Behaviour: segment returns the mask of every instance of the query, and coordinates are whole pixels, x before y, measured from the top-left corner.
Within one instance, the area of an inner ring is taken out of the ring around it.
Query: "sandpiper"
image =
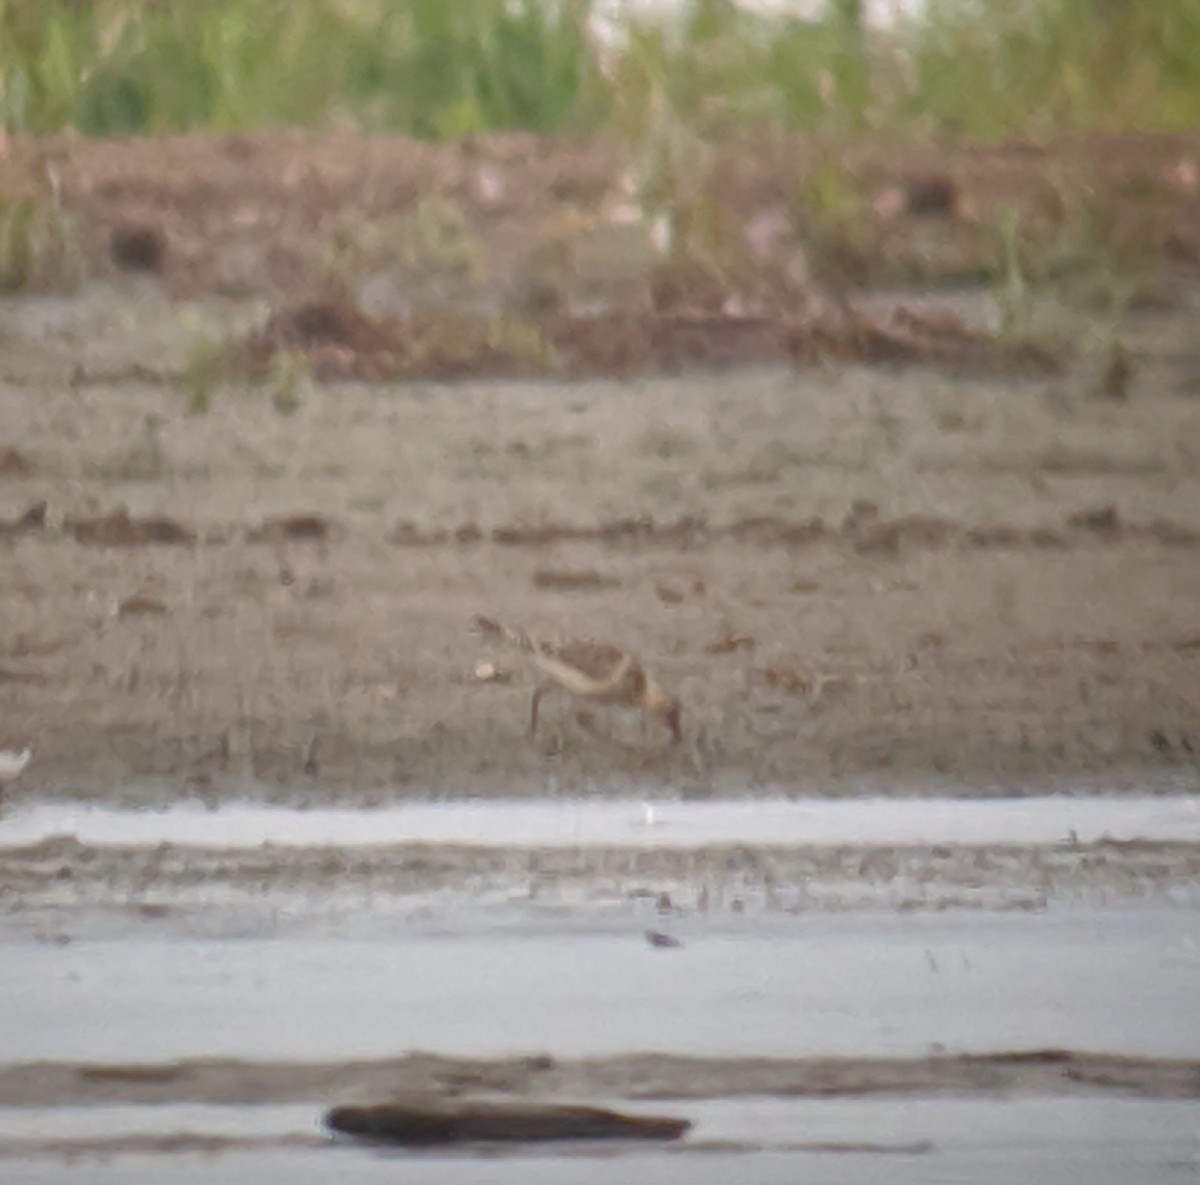
[[[28,747],[21,750],[14,750],[0,749],[0,799],[2,799],[4,789],[10,783],[16,780],[28,764],[33,754]]]
[[[32,755],[31,749],[26,748],[18,751],[12,750],[0,750],[0,787],[16,779],[28,764]]]
[[[483,636],[502,641],[529,655],[542,678],[534,690],[531,701],[530,736],[536,736],[541,699],[550,691],[561,688],[582,701],[641,709],[644,722],[657,721],[669,730],[673,744],[682,740],[679,700],[661,687],[631,653],[611,643],[588,641],[572,641],[556,644],[535,640],[526,633],[486,617],[476,617],[475,630]]]

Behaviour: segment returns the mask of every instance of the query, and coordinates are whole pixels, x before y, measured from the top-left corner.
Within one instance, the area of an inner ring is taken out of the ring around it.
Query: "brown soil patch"
[[[506,134],[438,144],[340,131],[319,133],[295,130],[220,137],[198,134],[125,142],[12,140],[3,177],[26,184],[38,160],[53,160],[68,208],[79,220],[92,265],[158,270],[179,292],[293,294],[329,272],[319,248],[331,242],[366,266],[388,256],[412,277],[465,269],[515,293],[535,284],[543,295],[564,296],[557,282],[571,280],[530,255],[556,225],[589,232],[628,200],[629,165],[619,144]],[[707,199],[726,235],[742,233],[762,247],[752,286],[756,293],[796,290],[783,281],[798,249],[806,263],[837,263],[869,285],[969,278],[995,265],[994,219],[1001,208],[1016,209],[1032,233],[1048,239],[1076,230],[1089,218],[1125,253],[1156,249],[1194,266],[1200,258],[1200,196],[1193,178],[1200,137],[1095,134],[1043,144],[1012,142],[993,146],[907,143],[883,136],[824,142],[807,136],[750,135],[716,146]],[[689,262],[687,288],[698,292],[705,265]],[[419,226],[403,221],[433,195],[445,205],[425,207]],[[377,224],[392,230],[381,245],[361,230]],[[472,259],[463,242],[483,244],[487,267]],[[738,271],[736,250],[717,271]]]
[[[399,318],[371,318],[345,297],[304,303],[274,314],[263,328],[230,349],[230,368],[259,380],[270,376],[272,360],[281,354],[303,354],[315,378],[384,382],[418,378],[450,380],[474,375],[544,377],[620,377],[722,370],[742,366],[789,362],[800,367],[828,364],[915,365],[961,374],[1035,375],[1062,373],[1073,356],[1067,344],[1001,337],[972,328],[950,312],[929,316],[902,308],[885,317],[847,308],[840,314],[825,312],[802,321],[779,317],[665,313],[651,310],[639,315],[611,314],[597,316],[533,315],[520,321],[442,312]]]
[[[63,251],[101,277],[133,272],[155,276],[175,297],[267,298],[280,307],[250,339],[237,362],[259,376],[279,350],[304,353],[318,379],[670,373],[769,361],[917,363],[962,373],[1041,374],[1067,365],[1064,340],[996,339],[946,309],[878,314],[839,303],[861,290],[1008,282],[1013,248],[1002,229],[1006,218],[1016,218],[1021,279],[1069,289],[1078,301],[1099,309],[1128,280],[1139,302],[1175,303],[1200,266],[1200,137],[1094,136],[1040,145],[919,145],[868,137],[837,142],[749,135],[715,147],[711,176],[676,214],[711,227],[707,235],[661,247],[655,227],[662,211],[632,206],[628,156],[617,144],[499,135],[440,145],[354,134],[289,131],[230,137],[193,135],[126,143],[13,141],[0,165],[0,186],[27,186],[50,161],[61,183]],[[1137,359],[1118,349],[1104,383],[1121,398]]]

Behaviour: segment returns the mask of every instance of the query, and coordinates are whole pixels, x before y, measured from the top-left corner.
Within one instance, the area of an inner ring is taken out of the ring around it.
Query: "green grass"
[[[1200,0],[929,0],[925,18],[884,34],[860,27],[857,0],[831,0],[820,22],[742,11],[730,0],[680,0],[669,22],[625,10],[607,39],[592,34],[594,0],[0,0],[0,126],[46,134],[70,127],[92,136],[168,133],[192,129],[231,131],[285,124],[317,126],[349,120],[366,129],[437,138],[495,129],[575,133],[615,128],[662,159],[662,138],[680,126],[706,136],[731,124],[757,122],[836,133],[865,128],[992,138],[1013,134],[1044,135],[1083,128],[1184,129],[1200,124]]]
[[[499,128],[556,129],[595,122],[602,113],[595,58],[585,38],[589,0],[546,5],[530,0],[404,0],[29,0],[0,0],[0,117],[7,128],[49,133],[69,125],[88,135],[154,134],[196,129],[231,131],[283,124],[318,125],[349,117],[369,128],[440,137]]]
[[[1084,128],[1168,131],[1193,128],[1200,113],[1200,1],[1164,0],[1149,4],[1130,0],[1024,0],[1000,6],[981,0],[929,0],[929,19],[912,56],[909,99],[895,108],[898,116],[922,117],[935,126],[983,138],[1019,132],[1037,136]]]

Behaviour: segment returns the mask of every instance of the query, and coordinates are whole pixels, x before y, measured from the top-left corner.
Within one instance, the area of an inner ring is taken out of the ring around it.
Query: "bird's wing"
[[[534,653],[537,667],[569,691],[582,696],[601,696],[617,690],[635,666],[633,657],[618,647],[602,643],[576,642],[555,648],[544,648]]]

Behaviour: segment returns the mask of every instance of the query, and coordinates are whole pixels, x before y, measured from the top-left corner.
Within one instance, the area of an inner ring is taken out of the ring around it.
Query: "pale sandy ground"
[[[225,389],[206,416],[187,416],[182,395],[160,384],[69,380],[142,361],[169,368],[187,349],[189,317],[148,290],[97,290],[75,301],[24,301],[1,310],[0,447],[17,450],[0,478],[0,519],[47,501],[47,528],[0,539],[0,743],[33,745],[37,758],[11,795],[64,792],[151,802],[185,793],[249,792],[297,801],[466,792],[519,794],[656,784],[699,796],[777,782],[845,794],[873,776],[1017,793],[1046,776],[1101,773],[1127,785],[1196,768],[1200,739],[1200,403],[1144,372],[1126,403],[1097,399],[1082,376],[1032,382],[962,380],[921,371],[766,371],[623,383],[304,387],[296,415],[279,415],[263,390]],[[686,743],[674,754],[640,747],[636,722],[597,720],[633,747],[595,740],[552,704],[538,745],[525,739],[529,674],[481,646],[467,629],[476,612],[499,614],[551,635],[591,633],[633,646],[685,701]],[[69,522],[119,509],[168,517],[198,534],[192,545],[79,543]],[[327,517],[326,540],[257,541],[252,532],[273,516],[303,512]],[[1142,334],[1159,363],[1180,343],[1177,321],[1146,320]],[[479,662],[497,660],[513,682],[479,684],[470,676]]]

